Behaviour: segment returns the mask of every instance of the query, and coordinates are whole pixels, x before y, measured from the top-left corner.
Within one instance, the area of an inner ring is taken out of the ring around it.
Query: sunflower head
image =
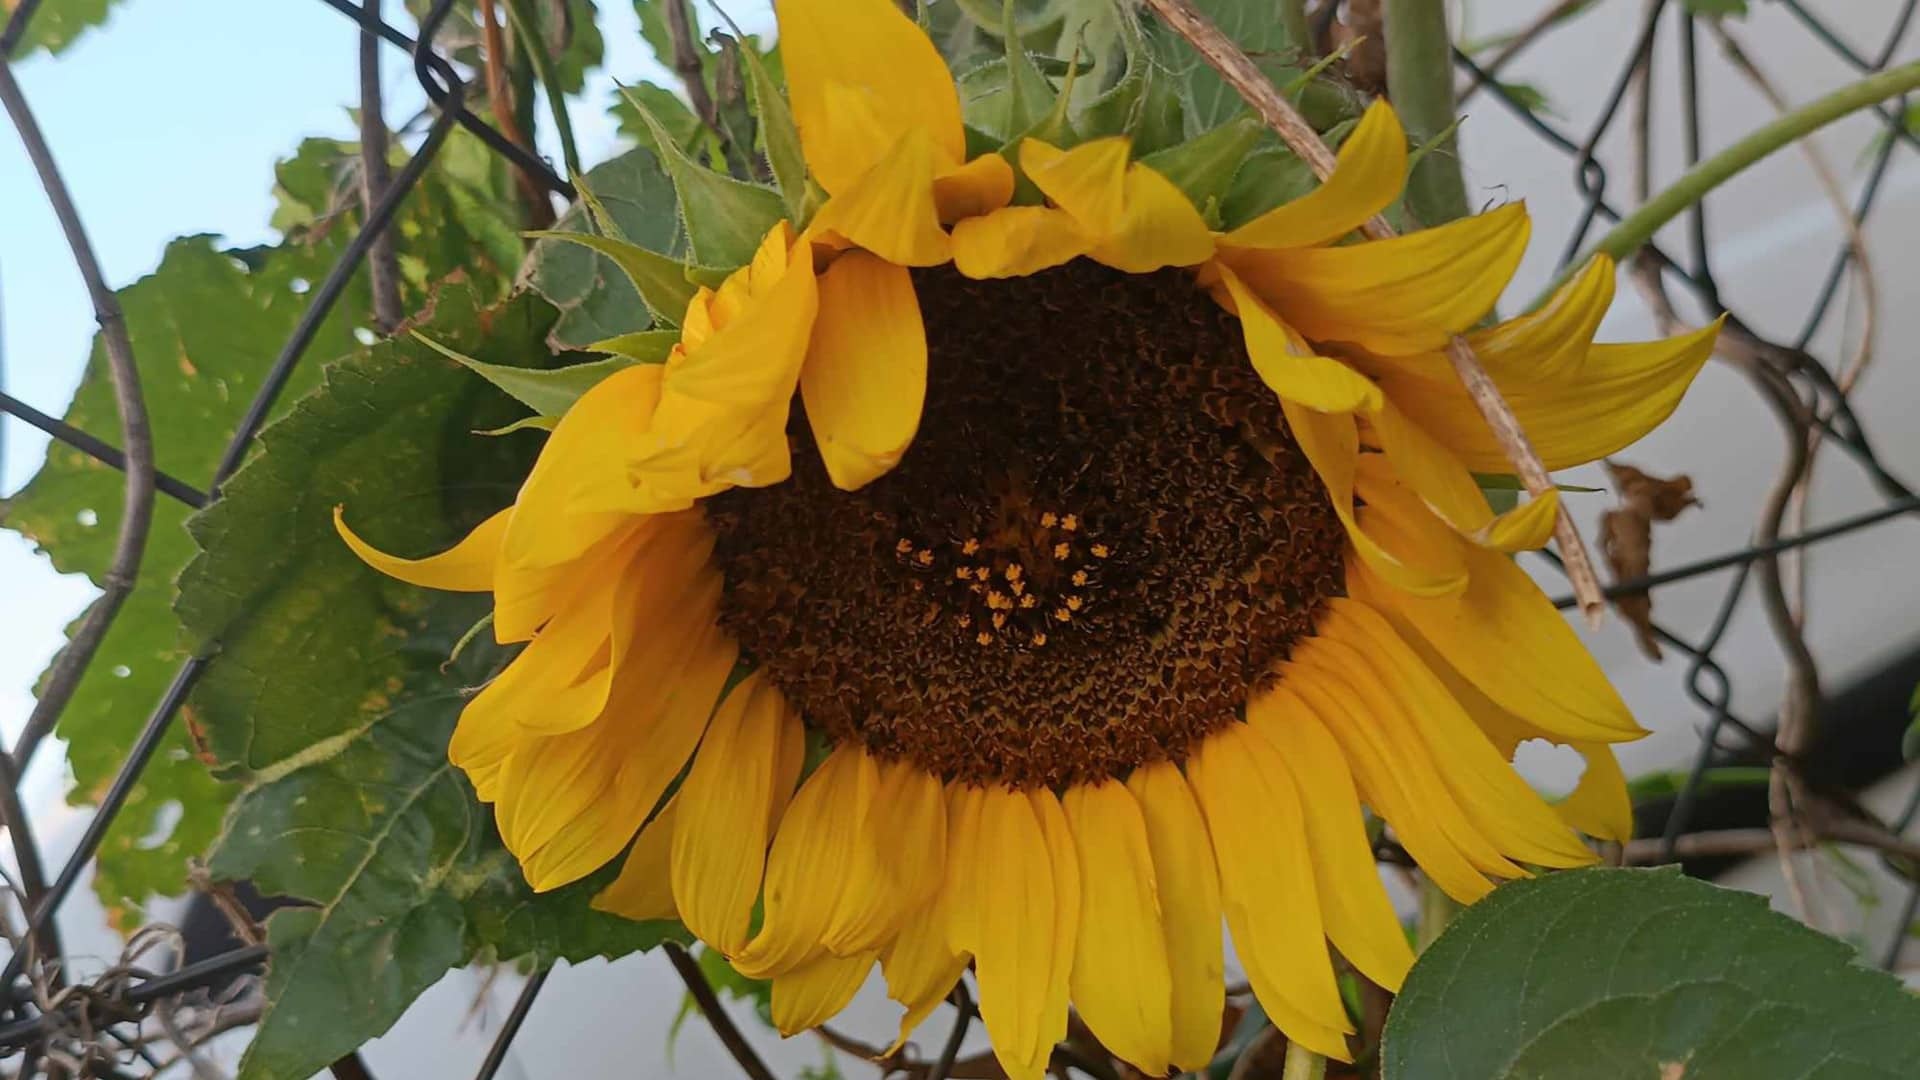
[[[1150,1074],[1204,1067],[1216,1048],[1223,989],[1223,919],[1260,1002],[1293,1041],[1344,1058],[1352,1026],[1335,985],[1332,951],[1383,987],[1396,988],[1412,957],[1374,866],[1366,818],[1380,819],[1440,889],[1471,902],[1500,879],[1593,859],[1579,834],[1620,839],[1632,828],[1611,744],[1641,733],[1596,665],[1510,553],[1546,543],[1558,506],[1553,494],[1497,514],[1474,476],[1508,467],[1441,352],[1465,333],[1551,468],[1587,462],[1630,443],[1669,413],[1712,347],[1712,331],[1647,344],[1594,345],[1614,269],[1598,258],[1539,310],[1479,330],[1525,247],[1528,218],[1518,204],[1388,241],[1352,242],[1355,230],[1398,198],[1409,153],[1395,113],[1376,102],[1350,127],[1334,174],[1307,195],[1228,221],[1220,197],[1259,134],[1245,122],[1142,155],[1144,65],[1089,95],[1010,48],[989,137],[973,126],[935,46],[890,0],[778,0],[788,97],[761,100],[784,197],[703,171],[663,142],[690,233],[731,208],[698,251],[736,250],[743,265],[688,268],[605,236],[580,240],[614,256],[652,307],[677,319],[672,347],[603,379],[561,418],[516,500],[449,553],[415,561],[384,555],[341,529],[365,560],[405,581],[493,593],[498,637],[527,647],[468,704],[451,747],[537,889],[568,883],[627,853],[600,906],[638,918],[676,917],[748,975],[772,979],[775,1020],[793,1032],[838,1012],[878,962],[909,1034],[971,966],[996,1054],[1011,1077],[1038,1077],[1072,1007],[1111,1050]],[[1534,737],[1574,746],[1590,766],[1573,796],[1552,807],[1511,770],[1514,747]]]

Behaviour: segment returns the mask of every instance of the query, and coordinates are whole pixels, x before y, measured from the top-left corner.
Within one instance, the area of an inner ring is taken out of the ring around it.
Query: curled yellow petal
[[[671,852],[678,801],[677,797],[671,799],[644,827],[630,849],[615,880],[595,895],[591,902],[591,908],[639,921],[680,918],[671,883]]]
[[[863,984],[876,959],[876,953],[867,952],[851,957],[824,957],[772,979],[770,1009],[776,1030],[788,1037],[820,1025],[841,1011]]]
[[[957,87],[932,42],[891,0],[776,0],[780,45],[793,111],[810,172],[828,192],[837,195],[855,185],[907,132],[922,131],[946,161],[957,164],[965,155]]]
[[[989,213],[1007,206],[1015,190],[1015,176],[1011,165],[999,153],[987,153],[953,169],[936,175],[933,186],[933,193],[940,221],[950,224]]]
[[[342,507],[335,506],[332,519],[338,534],[360,559],[383,574],[417,586],[449,591],[472,592],[489,591],[493,585],[495,563],[512,511],[511,506],[490,516],[453,547],[439,554],[416,559],[399,558],[377,550],[357,536],[346,524]]]
[[[1219,276],[1234,302],[1251,363],[1268,387],[1283,399],[1325,413],[1373,412],[1384,406],[1380,389],[1364,375],[1336,359],[1320,356],[1252,293],[1229,267],[1217,266]]]
[[[919,427],[927,380],[927,345],[925,332],[909,271],[864,252],[854,251],[841,255],[819,280],[819,309],[799,386],[817,446],[832,482],[843,490],[857,490],[897,465]]]
[[[1334,240],[1358,228],[1366,219],[1386,208],[1400,192],[1407,172],[1406,136],[1394,110],[1384,99],[1375,100],[1342,145],[1333,174],[1312,191],[1258,217],[1221,238],[1223,243],[1248,248],[1304,247]]]
[[[1521,505],[1498,516],[1484,528],[1469,538],[1477,543],[1501,552],[1514,553],[1542,548],[1552,538],[1558,515],[1560,499],[1558,490],[1551,488]]]
[[[951,237],[954,265],[962,274],[977,279],[1021,277],[1062,264],[1090,251],[1094,242],[1068,213],[1053,207],[1008,206],[983,216],[963,219],[954,226]]]
[[[916,129],[903,133],[891,149],[856,180],[827,201],[809,226],[809,234],[834,234],[899,266],[935,266],[950,259],[949,235],[942,229],[934,188],[936,153],[928,132]]]
[[[1311,340],[1347,342],[1386,356],[1440,350],[1451,335],[1466,330],[1494,305],[1523,254],[1530,226],[1523,205],[1516,203],[1480,215],[1390,239],[1336,247],[1285,249],[1236,248],[1222,243],[1219,257],[1284,319]]]
[[[1147,165],[1129,161],[1130,143],[1118,136],[1092,140],[1064,151],[1032,138],[1021,143],[1021,162],[1031,180],[1094,241],[1090,255],[1102,263],[1130,273],[1146,273],[1168,266],[1193,266],[1204,262],[1213,254],[1213,238],[1199,212],[1176,185]]]

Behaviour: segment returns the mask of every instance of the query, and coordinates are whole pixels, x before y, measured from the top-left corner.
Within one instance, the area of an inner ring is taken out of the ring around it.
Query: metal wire
[[[1752,580],[1754,564],[1920,511],[1920,498],[1878,460],[1863,424],[1831,371],[1805,352],[1833,307],[1852,260],[1851,248],[1841,242],[1793,345],[1801,358],[1790,374],[1812,399],[1816,426],[1864,472],[1884,498],[1882,505],[1802,532],[1613,584],[1605,593],[1616,598],[1732,569],[1705,635],[1692,642],[1656,623],[1658,639],[1688,657],[1683,687],[1706,714],[1698,750],[1666,820],[1656,824],[1670,847],[1691,825],[1708,772],[1726,754],[1719,741],[1725,732],[1737,732],[1751,744],[1771,748],[1771,735],[1732,713],[1733,682],[1714,657]],[[193,508],[204,507],[245,460],[256,435],[352,277],[456,126],[463,127],[550,192],[571,200],[574,188],[537,155],[511,141],[466,106],[466,84],[433,44],[455,0],[437,0],[420,22],[418,41],[348,0],[320,0],[413,58],[415,74],[432,103],[433,118],[422,143],[369,213],[342,256],[315,290],[299,323],[274,358],[204,490],[178,477],[157,473],[157,490]],[[1543,143],[1569,156],[1583,205],[1565,242],[1563,264],[1582,248],[1596,220],[1620,220],[1621,212],[1606,198],[1609,178],[1595,151],[1615,124],[1640,58],[1650,56],[1667,17],[1678,26],[1680,69],[1678,88],[1687,161],[1697,161],[1703,140],[1694,17],[1677,4],[1651,3],[1596,118],[1576,139],[1533,111],[1462,52],[1455,52],[1456,65],[1494,98]],[[47,927],[73,889],[209,661],[198,657],[184,662],[149,717],[72,853],[28,914],[28,932]],[[265,945],[238,948],[159,977],[133,981],[117,999],[137,1016],[154,1002],[218,984],[267,961]],[[1686,263],[1651,244],[1642,252],[1713,314],[1726,314],[1734,327],[1745,324],[1723,305],[1708,241],[1708,208],[1702,203],[1688,215]],[[1776,0],[1823,46],[1860,73],[1884,69],[1905,39],[1920,0],[1904,0],[1881,46],[1871,57],[1861,55],[1797,0]],[[50,1017],[33,1014],[21,980],[26,956],[11,956],[0,974],[0,1003],[12,1019],[0,1024],[0,1049],[33,1051],[48,1034]],[[1905,100],[1872,110],[1886,131],[1851,215],[1857,228],[1872,214],[1895,153],[1920,149],[1920,139],[1904,125]],[[110,443],[0,392],[0,415],[14,417],[112,468],[125,469],[126,457]],[[549,973],[541,970],[524,985],[481,1067],[478,1080],[491,1080],[504,1063]],[[19,45],[39,0],[20,0],[0,34],[0,57]],[[1920,902],[1920,884],[1902,902],[1910,921]],[[1892,826],[1905,830],[1920,808],[1919,801]],[[951,1033],[945,1065],[957,1048],[964,1026]],[[1898,939],[1884,949],[1888,967],[1899,958]]]

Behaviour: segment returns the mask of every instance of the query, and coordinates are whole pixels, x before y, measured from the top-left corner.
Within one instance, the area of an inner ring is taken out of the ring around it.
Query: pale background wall
[[[308,0],[128,0],[115,21],[58,61],[32,60],[19,69],[116,285],[150,271],[168,237],[216,230],[237,244],[267,240],[269,163],[307,133],[352,134],[342,106],[354,100],[353,29],[342,17]],[[730,1061],[702,1022],[687,1022],[669,1059],[661,1049],[682,990],[662,957],[563,968],[548,983],[502,1075],[515,1078],[733,1075]],[[1710,365],[1672,422],[1621,457],[1658,473],[1690,473],[1706,506],[1661,529],[1655,541],[1658,566],[1741,547],[1782,450],[1773,422],[1738,375]],[[9,391],[57,414],[78,379],[93,326],[83,290],[15,141],[0,136],[0,311]],[[1711,218],[1722,292],[1762,333],[1793,335],[1841,235],[1805,161],[1785,152],[1726,186],[1716,197]],[[1899,520],[1820,547],[1812,562],[1809,638],[1833,687],[1920,642],[1916,522]],[[1869,239],[1883,290],[1876,365],[1856,403],[1894,472],[1920,476],[1920,369],[1910,343],[1920,339],[1920,163],[1899,151]],[[1579,210],[1570,164],[1483,94],[1469,110],[1462,133],[1474,201],[1528,200],[1536,241],[1507,299],[1512,309],[1546,282]],[[519,988],[517,975],[458,971],[429,992],[366,1056],[377,1076],[438,1077],[470,1074]],[[30,685],[91,593],[83,581],[59,578],[14,535],[0,532],[0,592],[9,614],[0,631],[0,726],[10,739],[30,707]],[[1502,78],[1537,84],[1574,131],[1596,115],[1639,19],[1633,0],[1599,0],[1596,10],[1527,52]],[[1704,716],[1682,693],[1683,662],[1648,665],[1616,620],[1589,639],[1652,736],[1622,753],[1630,774],[1684,762]],[[1752,0],[1753,15],[1737,29],[1752,54],[1798,103],[1853,77],[1770,0]],[[1736,686],[1735,713],[1765,721],[1782,687],[1782,666],[1756,603],[1746,603],[1717,655]],[[1701,36],[1700,53],[1709,154],[1773,115],[1770,108]],[[28,784],[43,843],[57,861],[85,821],[60,806],[65,764],[43,751]],[[1877,506],[1875,495],[1841,454],[1823,455],[1814,522]],[[664,77],[643,53],[628,4],[603,0],[610,72],[625,81]],[[1812,5],[1864,52],[1877,47],[1898,0],[1830,0]],[[1699,634],[1710,620],[1724,574],[1664,589],[1657,613],[1684,637]],[[1863,182],[1862,153],[1876,126],[1858,115],[1819,137],[1851,189]],[[118,950],[83,885],[68,905],[62,927],[70,944],[108,956]],[[807,1038],[783,1043],[741,1010],[740,1021],[782,1076],[821,1061],[820,1045]],[[616,137],[600,114],[612,84],[602,75],[574,114],[589,161],[613,151]],[[14,491],[36,469],[45,440],[7,422],[0,491]],[[843,1020],[844,1029],[884,1044],[896,1013],[872,985]],[[1544,0],[1479,0],[1467,14],[1475,35],[1526,22]],[[1618,341],[1652,334],[1650,317],[1625,285],[1602,335]],[[1678,113],[1656,111],[1655,161],[1663,179],[1682,163]],[[1542,753],[1524,761],[1543,788],[1565,789],[1579,766]],[[391,115],[419,107],[404,57],[388,58]],[[1624,131],[1601,144],[1616,199],[1625,200],[1629,169]],[[1829,358],[1858,331],[1858,319],[1831,318],[1814,351]],[[1880,942],[1893,916],[1892,902],[1849,915]],[[1734,879],[1773,892],[1778,868],[1763,860]],[[1670,33],[1659,51],[1658,81],[1671,92],[1677,67]],[[768,23],[763,0],[728,7],[749,28]],[[1590,536],[1606,496],[1573,496]],[[1899,804],[1912,775],[1873,793],[1884,810]],[[1680,229],[1662,235],[1671,252],[1686,249]],[[936,1045],[945,1032],[938,1016],[922,1038]],[[1920,56],[1918,29],[1897,58]],[[1604,486],[1594,469],[1566,479]],[[871,1071],[843,1061],[849,1077]]]

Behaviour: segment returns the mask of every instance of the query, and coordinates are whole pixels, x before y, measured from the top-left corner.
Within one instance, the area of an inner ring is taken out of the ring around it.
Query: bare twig
[[[667,27],[673,46],[672,67],[684,86],[694,112],[706,127],[717,135],[722,134],[717,108],[706,84],[700,48],[695,41],[691,17],[686,0],[668,0],[664,5]]]
[[[364,211],[369,214],[391,182],[388,156],[388,130],[385,123],[379,64],[382,42],[378,34],[381,0],[365,0],[361,8],[362,31],[359,43],[361,167],[361,197]],[[397,327],[404,317],[399,296],[399,273],[391,229],[382,229],[368,252],[367,262],[372,298],[374,328],[384,335]]]
[[[484,56],[483,74],[489,105],[502,134],[512,142],[530,151],[534,150],[531,141],[522,129],[506,69],[507,49],[493,0],[478,0],[477,13],[481,27]],[[531,228],[538,230],[550,227],[555,219],[550,199],[541,184],[524,168],[517,163],[509,164],[526,213],[526,221]]]
[[[774,1080],[773,1075],[728,1015],[695,960],[684,947],[673,941],[663,946],[670,961],[686,986],[690,995],[716,1035],[750,1080]]]
[[[1559,0],[1506,40],[1498,51],[1486,63],[1482,64],[1473,79],[1456,97],[1462,101],[1476,92],[1487,82],[1493,80],[1504,67],[1544,33],[1592,0]]]
[[[1796,848],[1810,847],[1822,842],[1840,843],[1866,847],[1920,864],[1920,841],[1905,838],[1877,825],[1851,818],[1836,818],[1822,821],[1817,813],[1810,816],[1811,839],[1795,838]],[[1776,838],[1773,829],[1756,827],[1684,834],[1675,841],[1673,858],[1747,857],[1758,856],[1776,848]],[[1661,837],[1633,840],[1625,846],[1625,864],[1630,865],[1650,865],[1669,861]]]
[[[929,1080],[946,1080],[952,1074],[959,1050],[975,1012],[974,1005],[963,981],[956,982],[950,999],[957,1011],[956,1019],[940,1055],[929,1074]]]
[[[1322,179],[1332,173],[1336,159],[1319,136],[1250,58],[1187,0],[1145,0],[1167,25],[1194,46],[1197,52],[1228,82],[1280,138]],[[1447,349],[1449,361],[1530,495],[1540,498],[1554,486],[1514,414],[1464,338],[1455,335]],[[1562,507],[1556,521],[1555,534],[1573,591],[1590,624],[1598,624],[1606,608],[1588,549],[1569,513]],[[1378,214],[1360,226],[1369,239],[1392,239],[1396,231]]]
[[[7,62],[0,57],[0,101],[11,118],[56,215],[87,288],[100,327],[121,425],[121,444],[126,460],[122,513],[112,561],[99,583],[102,594],[92,603],[47,674],[34,707],[13,750],[12,765],[16,773],[23,771],[38,743],[49,733],[80,683],[118,611],[135,586],[152,515],[155,490],[153,443],[133,351],[118,302],[102,273],[79,216],[42,133]]]

